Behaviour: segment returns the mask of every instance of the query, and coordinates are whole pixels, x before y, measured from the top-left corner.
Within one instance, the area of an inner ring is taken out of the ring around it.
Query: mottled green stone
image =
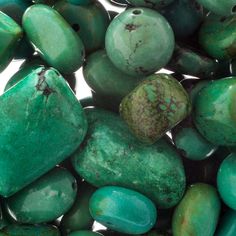
[[[219,216],[221,205],[216,189],[210,185],[200,183],[190,186],[185,195],[179,204],[176,208],[173,217],[172,224],[173,236],[190,236],[194,235],[199,236],[213,236],[216,228]]]
[[[8,65],[13,58],[14,56],[15,51],[21,38],[22,38],[23,34],[21,27],[11,18],[5,14],[0,11],[0,72],[2,72]]]
[[[4,196],[9,196],[15,193],[51,169],[73,153],[83,140],[87,130],[87,121],[81,106],[73,93],[65,81],[57,71],[53,69],[47,69],[40,67],[16,85],[4,93],[0,98],[0,127],[1,131],[0,142],[0,194]]]
[[[162,139],[153,145],[148,146],[141,143],[129,132],[128,128],[119,116],[114,113],[98,109],[86,109],[86,113],[89,123],[89,128],[87,136],[82,146],[74,154],[72,159],[73,165],[78,173],[88,182],[98,187],[109,185],[116,185],[129,188],[137,191],[147,196],[161,208],[168,208],[177,204],[182,197],[185,189],[185,176],[181,160],[177,152],[167,140]]]
[[[195,100],[194,109],[194,122],[198,130],[207,140],[216,145],[225,146],[236,146],[236,125],[235,120],[236,114],[235,103],[236,81],[236,77],[228,77],[230,78],[219,79],[221,80],[212,81],[199,92]]]
[[[39,225],[35,226],[31,225],[10,225],[3,229],[3,231],[6,235],[7,236],[60,236],[60,232],[59,231],[56,227],[48,225]]]
[[[63,235],[66,235],[71,232],[79,230],[85,230],[91,228],[93,223],[93,219],[89,211],[89,200],[92,195],[95,191],[97,189],[85,182],[81,183],[78,188],[78,193],[75,202],[69,211],[65,214],[61,220],[60,224],[60,228],[63,233]]]
[[[152,201],[145,196],[135,191],[125,188],[114,186],[107,186],[97,190],[90,199],[89,208],[92,216],[96,221],[109,228],[118,232],[130,234],[142,234],[148,232],[154,225],[156,221],[157,214],[155,206]]]
[[[60,1],[53,6],[65,19],[71,26],[79,36],[83,42],[87,54],[88,53],[104,47],[105,35],[107,28],[109,24],[109,16],[102,4],[97,1],[92,4],[86,5],[83,4],[79,5],[70,4],[69,2],[65,1]]]
[[[84,231],[76,231],[68,234],[68,236],[101,236],[103,235],[99,233],[86,230],[82,230]]]
[[[148,0],[150,1],[144,0],[127,0],[127,2],[129,2],[132,6],[141,7],[145,7],[150,8],[157,9],[165,7],[174,1],[175,0]]]
[[[78,35],[74,31],[70,26],[58,12],[54,10],[50,7],[42,4],[35,4],[28,9],[23,16],[23,27],[29,39],[32,43],[37,49],[44,60],[51,66],[57,69],[62,73],[72,73],[79,69],[83,63],[84,57],[84,47],[82,42]]]
[[[123,12],[113,19],[108,28],[106,33],[105,46],[108,56],[116,67],[126,73],[132,75],[143,75],[152,74],[166,65],[171,58],[174,48],[174,35],[170,26],[163,16],[156,11],[145,8],[132,8]]]
[[[200,29],[199,34],[199,42],[203,48],[208,54],[214,58],[223,60],[226,59],[230,59],[235,57],[236,55],[236,34],[234,34],[234,33],[236,26],[236,15],[231,16],[227,17],[222,17],[217,15],[209,14],[206,18]]]
[[[163,74],[155,74],[148,77],[144,81],[122,100],[120,107],[120,113],[121,115],[137,138],[143,142],[151,144],[155,142],[171,129],[184,119],[191,112],[191,103],[187,93],[178,81],[174,79],[171,75]]]
[[[23,223],[37,224],[51,221],[56,219],[62,215],[67,212],[74,202],[76,197],[77,189],[77,185],[75,179],[70,172],[65,169],[61,168],[55,168],[23,189],[7,199],[6,198],[6,203],[8,210],[14,217],[18,222]]]

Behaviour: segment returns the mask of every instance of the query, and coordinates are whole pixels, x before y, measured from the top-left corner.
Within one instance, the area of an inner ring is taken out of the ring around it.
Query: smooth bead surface
[[[35,45],[43,59],[51,66],[57,69],[62,73],[72,73],[79,69],[83,62],[85,53],[83,43],[79,37],[70,26],[59,13],[48,6],[40,4],[36,4],[27,9],[23,17],[23,27],[30,41]]]
[[[173,236],[189,236],[193,235],[200,236],[213,236],[215,231],[219,216],[221,205],[220,200],[217,193],[215,188],[209,185],[201,183],[193,185],[188,189],[180,203],[175,210],[173,217],[172,224]],[[206,225],[205,222],[209,222]]]
[[[73,165],[77,172],[88,182],[98,187],[106,185],[116,185],[129,188],[137,191],[148,197],[161,208],[168,208],[177,204],[183,195],[185,188],[185,177],[182,163],[177,152],[167,140],[162,139],[153,145],[148,146],[141,143],[129,132],[128,128],[118,115],[104,110],[96,109],[86,109],[86,113],[89,123],[89,130],[83,146],[75,152],[72,159]]]
[[[74,203],[77,191],[76,181],[74,177],[65,169],[60,168],[56,168],[51,171],[40,178],[14,195],[6,199],[6,203],[8,210],[14,217],[18,222],[25,223],[35,224],[47,222],[51,221],[56,219],[65,213],[72,205]]]
[[[164,17],[157,12],[153,10],[145,8],[131,8],[118,15],[110,24],[106,32],[105,45],[108,56],[116,67],[126,73],[132,75],[146,75],[157,71],[167,64],[171,57],[174,49],[174,37],[172,29]]]
[[[8,196],[18,191],[48,171],[72,154],[84,139],[87,129],[87,121],[84,115],[82,108],[77,99],[65,81],[56,70],[40,67],[20,82],[10,89],[5,92],[0,98],[0,127],[1,131],[0,144],[0,194],[4,196]]]
[[[170,75],[164,74],[156,74],[148,77],[141,83],[129,94],[123,99],[120,108],[120,113],[121,115],[137,138],[141,141],[145,143],[151,144],[155,142],[167,132],[185,118],[191,112],[191,103],[188,95],[179,82]]]
[[[155,205],[148,198],[141,194],[135,191],[129,189],[118,187],[109,186],[98,189],[93,195],[90,200],[89,208],[92,216],[96,221],[102,224],[110,229],[123,233],[132,234],[142,234],[148,232],[155,224],[157,215]]]

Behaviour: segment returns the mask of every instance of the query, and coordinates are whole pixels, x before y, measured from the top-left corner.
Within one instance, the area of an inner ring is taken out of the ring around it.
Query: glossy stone
[[[220,195],[226,205],[235,210],[236,210],[236,190],[235,186],[236,174],[236,154],[234,153],[233,153],[227,157],[222,163],[219,169],[217,177],[217,184]]]
[[[79,230],[85,230],[91,228],[91,227],[93,223],[93,219],[89,211],[89,200],[92,195],[95,191],[97,189],[85,182],[83,182],[83,183],[79,185],[77,196],[75,201],[73,205],[69,211],[65,214],[61,220],[60,227],[61,230],[64,236],[71,232]]]
[[[39,225],[35,226],[31,225],[10,225],[3,229],[3,231],[6,235],[7,236],[60,236],[60,232],[59,231],[56,227],[48,225]]]
[[[236,25],[236,15],[231,16],[227,17],[222,17],[217,15],[209,14],[206,18],[203,24],[200,29],[199,34],[199,42],[203,48],[208,54],[214,58],[222,60],[234,58],[236,55],[236,49],[235,51],[236,45],[236,35],[234,34],[233,33],[235,29]]]
[[[210,185],[205,184],[201,183],[197,183],[199,184],[192,185],[186,192],[184,197],[176,208],[173,217],[172,224],[173,236],[188,236],[192,235],[207,236],[213,236],[215,231],[219,216],[220,212],[221,204],[216,189]]]
[[[84,139],[87,129],[87,121],[84,115],[82,108],[77,99],[67,84],[57,71],[53,69],[47,69],[40,67],[16,85],[4,93],[0,98],[0,115],[1,119],[0,126],[1,131],[0,144],[0,194],[3,196],[10,196],[48,171],[72,154]]]
[[[123,99],[120,108],[120,113],[121,115],[137,138],[143,142],[151,144],[155,142],[164,135],[168,131],[175,126],[189,114],[191,110],[191,103],[188,95],[179,82],[170,75],[164,74],[156,74],[148,77],[141,83],[129,94]]]
[[[9,211],[15,217],[18,222],[25,223],[35,224],[47,222],[57,219],[59,217],[69,210],[75,200],[77,191],[77,187],[75,178],[66,169],[60,168],[55,168],[48,173],[43,176],[14,195],[6,199],[6,204]]]
[[[147,196],[161,208],[168,208],[177,204],[183,195],[185,188],[185,177],[182,164],[179,156],[173,147],[163,138],[153,145],[148,146],[141,143],[129,132],[128,128],[118,115],[104,110],[96,109],[86,109],[86,113],[89,123],[89,128],[87,136],[81,148],[75,152],[72,159],[73,165],[78,173],[88,182],[98,187],[106,185],[116,185],[129,188],[137,191]]]
[[[79,69],[83,62],[84,58],[84,47],[82,42],[78,35],[76,34],[70,26],[58,12],[54,10],[50,7],[42,4],[36,4],[27,9],[23,17],[23,27],[29,39],[36,47],[43,59],[51,66],[57,69],[62,73],[72,73]]]
[[[230,77],[211,82],[201,90],[196,98],[194,110],[194,116],[193,114],[195,124],[198,130],[207,140],[216,145],[227,146],[236,146],[236,130],[235,117],[236,111],[234,107],[234,102],[236,86],[236,77]]]
[[[110,24],[107,30],[105,41],[105,45],[108,56],[116,67],[126,73],[132,75],[146,75],[155,72],[165,66],[171,58],[174,48],[174,36],[171,28],[165,18],[155,11],[147,8],[131,8],[118,15]]]
[[[81,4],[75,5],[66,1],[60,1],[53,6],[65,19],[79,36],[83,42],[87,54],[88,53],[104,47],[105,35],[109,22],[109,16],[102,4],[97,1],[92,4],[87,5]]]
[[[140,7],[144,7],[157,9],[165,7],[174,1],[175,0],[149,0],[151,1],[143,0],[126,0],[133,6]]]
[[[157,214],[155,206],[152,201],[145,196],[135,191],[128,189],[120,187],[111,186],[107,186],[99,189],[93,194],[90,200],[89,207],[92,216],[96,221],[109,228],[118,232],[129,234],[142,234],[148,232],[154,225],[156,221]]]
[[[99,233],[86,230],[82,230],[84,231],[76,231],[68,234],[67,236],[101,236],[103,235]]]
[[[2,72],[8,65],[14,56],[15,51],[21,38],[22,38],[23,34],[21,27],[11,18],[5,14],[0,11],[0,72]]]

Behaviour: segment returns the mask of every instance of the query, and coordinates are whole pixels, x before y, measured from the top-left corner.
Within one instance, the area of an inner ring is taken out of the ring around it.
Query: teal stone
[[[152,201],[145,196],[135,191],[128,189],[120,187],[112,186],[108,186],[99,189],[93,194],[90,200],[89,208],[92,216],[95,220],[110,229],[114,230],[118,232],[129,234],[143,234],[149,231],[154,225],[156,221],[157,215],[156,208]]]
[[[81,231],[83,230],[79,231],[76,231],[69,234],[67,235],[70,236],[101,236],[103,235],[99,233],[86,230]]]
[[[145,8],[132,8],[123,12],[113,19],[108,28],[106,33],[105,44],[106,51],[109,58],[116,67],[125,73],[136,76],[139,75],[148,75],[157,71],[166,65],[171,58],[174,48],[174,35],[170,26],[163,16],[156,11]]]
[[[179,204],[175,209],[172,221],[172,230],[174,236],[189,236],[193,235],[206,236],[213,236],[218,222],[220,212],[221,204],[219,197],[215,188],[210,185],[202,183],[196,183],[198,184],[191,185],[186,192],[185,195]]]
[[[234,106],[235,103],[236,79],[235,77],[228,77],[230,78],[219,79],[221,80],[212,81],[199,92],[196,98],[193,111],[194,122],[199,132],[210,142],[215,145],[222,146],[236,146],[236,131],[235,116],[236,112]]]
[[[55,69],[47,69],[40,67],[34,71],[27,77],[10,89],[5,92],[0,98],[0,127],[1,131],[0,144],[0,194],[5,197],[10,196],[29,184],[48,171],[65,159],[75,151],[84,139],[87,129],[87,121],[81,106],[74,94],[60,74]]]
[[[35,226],[31,225],[10,225],[3,229],[3,232],[6,233],[2,235],[11,236],[60,236],[60,232],[59,231],[56,227],[49,225],[39,225]],[[1,233],[0,235],[1,236]]]
[[[11,18],[5,14],[0,11],[0,72],[1,72],[6,68],[13,58],[14,56],[15,51],[21,38],[22,38],[23,34],[21,27]]]
[[[236,211],[229,209],[224,215],[222,219],[220,219],[218,226],[218,228],[216,232],[215,236],[232,236],[236,235]]]
[[[123,99],[120,105],[120,114],[128,125],[130,129],[139,140],[145,143],[150,144],[155,143],[160,138],[165,135],[165,133],[171,129],[188,116],[191,110],[191,102],[187,93],[179,82],[170,75],[164,74],[155,74],[148,77],[141,83],[129,94]]]
[[[235,186],[236,176],[236,154],[234,153],[233,153],[227,157],[222,163],[218,171],[217,178],[217,184],[218,190],[222,199],[226,205],[235,210],[236,210],[236,190]]]
[[[175,0],[147,0],[149,1],[145,0],[127,0],[127,2],[129,2],[132,6],[139,7],[145,7],[150,8],[157,9],[165,7],[174,1]]]
[[[65,169],[57,167],[23,189],[7,199],[6,200],[6,205],[9,212],[13,215],[17,222],[24,223],[37,224],[52,221],[56,219],[61,216],[68,211],[74,202],[76,197],[77,189],[77,185],[75,179],[71,173]]]
[[[89,200],[93,193],[95,192],[96,188],[92,186],[85,182],[83,182],[83,183],[79,185],[76,199],[73,205],[69,211],[65,214],[61,220],[60,224],[60,228],[64,236],[71,232],[79,230],[85,230],[91,228],[93,223],[93,219],[89,211]]]
[[[206,18],[200,29],[199,34],[199,42],[202,47],[208,54],[214,58],[221,60],[231,59],[235,57],[236,57],[236,36],[233,32],[235,31],[236,25],[236,15],[231,16],[227,17],[222,17],[217,15],[209,14]]]
[[[68,74],[74,72],[80,68],[83,63],[84,59],[84,45],[79,37],[70,26],[58,12],[54,10],[50,7],[42,4],[35,4],[28,9],[23,16],[23,27],[25,31],[28,38],[31,42],[37,49],[42,58],[51,66],[57,69],[62,73]]]
[[[100,109],[91,109],[86,109],[89,126],[88,132],[85,140],[81,147],[72,155],[72,162],[74,167],[78,174],[88,182],[95,186],[100,187],[108,185],[115,185],[135,190],[143,194],[152,200],[160,208],[169,208],[177,204],[182,197],[185,190],[185,176],[182,162],[179,155],[170,143],[163,138],[153,145],[145,145],[138,141],[129,131],[127,126],[117,114]]]

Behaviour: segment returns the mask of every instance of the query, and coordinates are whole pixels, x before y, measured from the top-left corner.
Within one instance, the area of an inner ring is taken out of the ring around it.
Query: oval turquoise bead
[[[77,186],[75,178],[67,170],[60,168],[55,168],[55,169],[46,174],[14,195],[6,199],[6,203],[8,210],[14,217],[18,222],[23,223],[37,224],[51,221],[56,219],[65,213],[72,205],[74,203],[77,191]]]
[[[221,204],[216,189],[210,185],[200,183],[192,185],[186,192],[185,195],[175,210],[172,221],[172,228],[174,236],[188,236],[192,235],[207,236],[213,236],[216,228],[220,212]],[[206,225],[205,222],[209,222]]]
[[[93,194],[90,200],[89,208],[92,216],[96,221],[102,224],[110,229],[123,233],[132,234],[143,234],[149,231],[154,225],[156,221],[157,215],[155,206],[152,201],[145,196],[135,191],[128,189],[120,187],[111,186],[107,186],[99,189]]]
[[[27,9],[23,17],[23,27],[29,39],[39,52],[42,58],[51,66],[57,69],[62,73],[68,74],[74,72],[80,68],[84,60],[84,47],[82,42],[78,35],[76,34],[70,26],[59,13],[48,6],[40,4],[36,4]]]
[[[167,6],[175,0],[147,0],[149,1],[145,0],[127,0],[127,2],[129,2],[132,6],[139,7],[144,7],[156,9],[159,9]]]
[[[81,231],[83,230],[79,231],[76,231],[68,234],[67,236],[101,236],[103,235],[99,233],[86,230]]]
[[[233,153],[227,157],[222,163],[218,171],[217,178],[217,182],[218,190],[220,194],[221,198],[222,198],[226,205],[235,210],[236,210],[236,190],[235,186],[236,174],[236,154],[234,153]]]
[[[145,195],[155,202],[159,208],[169,208],[177,204],[182,197],[185,189],[185,176],[182,163],[179,155],[170,143],[166,139],[161,139],[153,145],[148,146],[140,142],[129,132],[128,128],[119,116],[114,113],[100,109],[85,109],[89,124],[89,128],[87,136],[82,147],[73,154],[72,161],[75,170],[88,182],[98,187],[109,185],[115,185],[132,189],[137,191]]]
[[[171,75],[163,74],[155,74],[148,77],[123,99],[120,106],[120,114],[126,122],[133,133],[139,140],[145,143],[151,144],[155,142],[160,138],[165,135],[165,133],[171,129],[189,115],[191,108],[191,102],[187,93],[178,81],[174,79]]]
[[[236,146],[236,135],[235,112],[236,114],[234,103],[235,94],[236,86],[236,77],[230,77],[211,82],[201,90],[196,98],[194,106],[194,122],[198,130],[207,140],[216,145],[225,146]]]
[[[131,8],[118,15],[110,24],[106,33],[105,46],[108,56],[114,65],[125,73],[132,75],[143,75],[152,74],[166,65],[171,58],[174,48],[174,35],[170,26],[163,16],[153,10],[145,8]]]

